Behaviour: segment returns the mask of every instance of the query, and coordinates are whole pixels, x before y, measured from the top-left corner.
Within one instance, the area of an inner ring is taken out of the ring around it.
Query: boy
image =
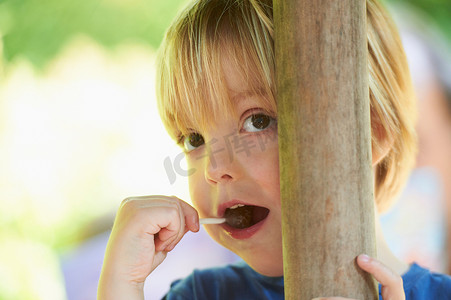
[[[190,193],[194,208],[176,197],[148,196],[124,200],[118,212],[107,249],[98,291],[99,299],[142,299],[144,280],[164,259],[188,230],[196,233],[199,229],[199,217],[223,217],[230,214],[239,216],[246,221],[244,225],[231,222],[206,226],[209,235],[219,243],[239,255],[246,263],[201,271],[196,271],[186,279],[175,283],[167,295],[167,299],[283,299],[283,272],[277,129],[277,115],[274,86],[274,66],[272,0],[198,0],[187,8],[169,29],[162,47],[158,70],[159,106],[161,117],[170,135],[184,148],[189,167],[196,170],[189,178]],[[401,188],[413,163],[415,144],[414,124],[415,113],[409,74],[400,42],[395,28],[380,5],[374,0],[367,0],[370,85],[372,128],[373,165],[375,172],[376,205],[381,212]],[[451,279],[444,276],[432,276],[415,264],[410,267],[399,261],[392,255],[378,230],[378,261],[361,254],[356,261],[362,269],[374,275],[381,284],[381,296],[385,299],[404,299],[404,290],[409,299],[432,299],[451,294]],[[261,145],[244,151],[238,151],[237,145]],[[404,273],[404,289],[401,278]]]

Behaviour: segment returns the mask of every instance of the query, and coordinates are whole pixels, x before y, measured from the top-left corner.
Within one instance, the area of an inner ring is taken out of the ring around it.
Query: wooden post
[[[310,299],[321,296],[340,296],[358,299],[377,299],[377,285],[370,275],[362,272],[355,263],[355,257],[361,253],[376,255],[371,157],[371,139],[367,65],[366,6],[365,0],[274,0],[276,70],[278,107],[281,190],[283,224],[285,299]]]

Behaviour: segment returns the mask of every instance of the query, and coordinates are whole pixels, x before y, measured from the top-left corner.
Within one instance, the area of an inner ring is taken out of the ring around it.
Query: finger
[[[169,251],[168,249],[178,238],[178,231],[171,231],[164,228],[160,230],[160,231],[155,237],[155,250],[158,251]]]
[[[200,227],[199,222],[199,217],[198,213],[196,209],[186,202],[176,197],[175,197],[179,202],[182,211],[184,216],[185,216],[185,223],[187,227],[187,229],[193,232],[198,232]]]
[[[178,211],[180,225],[178,229],[179,229],[177,234],[173,240],[169,243],[165,250],[165,251],[169,251],[173,249],[178,243],[182,238],[186,232],[186,227],[185,216],[182,209],[181,204],[181,200],[175,197],[174,196],[175,199]]]
[[[134,215],[138,215],[137,217],[143,220],[135,223],[136,225],[143,224],[145,233],[153,236],[154,243],[156,251],[162,251],[169,247],[173,248],[181,239],[187,230],[198,231],[198,215],[196,210],[190,205],[174,196],[171,197],[159,195],[154,195],[150,196],[144,196],[127,198],[123,201],[121,210],[124,214],[129,216]]]
[[[181,229],[177,237],[170,243],[166,246],[164,250],[168,252],[173,250],[175,246],[179,243],[182,238],[188,231],[197,232],[199,231],[199,216],[197,210],[190,205],[184,201],[176,197],[173,197],[178,200],[178,203],[181,210],[181,215],[185,217],[181,220],[182,224],[184,221],[185,225]]]
[[[124,224],[129,224],[133,226],[126,226],[129,228],[143,230],[147,234],[155,235],[164,227],[177,225],[172,222],[175,218],[179,218],[177,214],[178,207],[176,201],[171,201],[164,199],[154,199],[151,196],[147,197],[134,197],[125,199],[122,203],[115,221],[117,221],[121,224],[114,224],[123,227]],[[132,222],[131,220],[136,220]]]
[[[176,232],[168,232],[166,228],[164,228],[160,231],[159,236],[161,235],[163,240],[166,234],[170,237],[159,247],[168,252],[172,250],[180,241],[184,235],[191,227],[192,230],[194,225],[193,222],[196,222],[196,217],[198,220],[197,212],[194,208],[182,200],[176,197],[172,197],[171,202],[172,200],[177,208],[179,219],[179,225],[177,234],[173,234]],[[188,226],[186,223],[186,219],[190,220],[190,224]],[[187,216],[185,212],[190,215]]]
[[[162,251],[174,242],[175,240],[180,239],[184,235],[180,233],[183,232],[185,227],[184,220],[183,216],[181,216],[181,211],[178,205],[174,207],[167,208],[164,214],[165,219],[161,222],[157,222],[158,226],[157,233],[155,236],[155,247],[156,251]],[[158,210],[161,211],[162,209]]]
[[[357,262],[360,267],[364,270],[373,275],[377,281],[381,283],[381,285],[392,286],[396,286],[399,282],[399,276],[392,271],[387,267],[379,261],[368,256],[364,254],[357,256]]]
[[[403,286],[403,282],[401,276],[395,273],[389,268],[379,261],[366,255],[362,254],[357,257],[357,262],[360,267],[367,272],[373,275],[376,280],[381,284],[381,289],[382,295],[384,300],[404,300],[405,296]]]
[[[154,195],[152,196],[134,197],[133,200],[151,200],[150,203],[151,206],[165,206],[169,204],[176,206],[180,206],[182,214],[180,215],[184,216],[184,221],[189,231],[197,232],[199,229],[199,218],[197,210],[186,202],[179,198],[175,196],[170,196]]]

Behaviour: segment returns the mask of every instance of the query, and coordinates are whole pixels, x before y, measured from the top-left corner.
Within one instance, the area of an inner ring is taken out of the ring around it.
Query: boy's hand
[[[362,254],[357,257],[357,263],[361,269],[373,275],[376,280],[381,284],[381,294],[383,300],[405,300],[405,296],[403,286],[403,282],[401,276],[396,274],[386,266],[379,261],[366,255]],[[341,300],[350,299],[341,297],[319,297],[311,300]]]
[[[108,243],[105,255],[101,277],[99,282],[98,299],[143,299],[142,292],[145,279],[164,259],[167,253],[173,249],[187,231],[197,232],[199,228],[199,219],[197,211],[187,203],[175,197],[159,196],[146,196],[129,198],[123,201],[118,211]]]

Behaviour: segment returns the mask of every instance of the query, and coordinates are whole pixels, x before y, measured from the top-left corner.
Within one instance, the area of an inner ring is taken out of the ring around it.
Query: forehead
[[[275,100],[272,96],[273,92],[271,88],[264,84],[264,75],[259,70],[258,66],[251,64],[238,53],[235,57],[231,57],[231,53],[235,51],[234,46],[228,46],[233,47],[233,51],[224,51],[227,53],[221,55],[221,68],[224,81],[221,83],[224,85],[231,107],[235,110],[239,109],[244,106],[248,106],[251,103],[261,106],[268,111],[275,113]]]
[[[247,76],[240,71],[234,60],[230,58],[226,56],[221,59],[221,65],[226,87],[229,95],[232,99],[238,97],[242,98],[244,96],[251,93],[252,88],[249,83],[246,79]]]

